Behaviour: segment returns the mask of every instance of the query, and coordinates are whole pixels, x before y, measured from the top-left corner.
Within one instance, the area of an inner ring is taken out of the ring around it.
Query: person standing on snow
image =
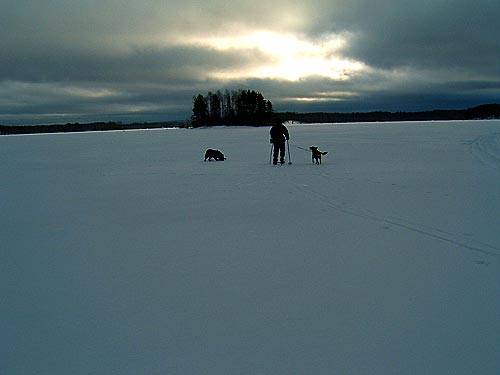
[[[278,119],[275,124],[271,127],[270,132],[270,137],[271,137],[270,141],[273,145],[273,164],[276,165],[278,160],[278,153],[280,157],[280,163],[283,164],[285,157],[285,142],[289,140],[289,134],[288,130],[283,123]]]

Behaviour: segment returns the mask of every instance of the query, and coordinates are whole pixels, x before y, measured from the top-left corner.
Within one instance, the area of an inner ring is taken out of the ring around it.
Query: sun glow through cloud
[[[281,34],[274,32],[265,32],[261,31],[239,36],[225,37],[193,38],[190,42],[194,44],[222,51],[229,50],[254,50],[261,53],[265,57],[262,63],[257,62],[253,65],[231,70],[220,70],[211,72],[210,77],[225,80],[247,78],[264,78],[294,81],[313,76],[325,77],[330,79],[343,80],[348,79],[350,75],[367,68],[363,63],[343,58],[340,54],[340,49],[346,45],[346,39],[341,36],[330,36],[317,41],[313,41],[298,37],[292,34]]]

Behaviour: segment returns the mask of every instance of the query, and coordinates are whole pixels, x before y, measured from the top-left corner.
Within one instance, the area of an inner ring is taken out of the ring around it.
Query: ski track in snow
[[[312,194],[323,203],[327,204],[329,207],[345,214],[362,218],[375,222],[389,224],[437,240],[449,243],[465,249],[491,256],[500,257],[500,247],[495,246],[478,240],[473,240],[463,235],[444,230],[434,226],[430,226],[412,221],[392,215],[388,216],[383,216],[372,210],[365,208],[356,207],[351,204],[338,203],[337,200],[330,197],[313,189],[309,186],[305,188],[298,183],[293,183],[294,187],[308,197]],[[481,137],[473,143],[479,143],[483,146],[479,148],[483,154],[487,155],[489,161],[494,149],[490,146],[500,139],[500,132],[494,137],[489,136]],[[331,179],[323,174],[318,175],[326,181],[331,181]],[[350,174],[346,169],[348,175]]]
[[[470,149],[473,155],[483,163],[483,164],[496,169],[500,172],[500,133],[493,133],[481,136],[467,143],[470,145]]]

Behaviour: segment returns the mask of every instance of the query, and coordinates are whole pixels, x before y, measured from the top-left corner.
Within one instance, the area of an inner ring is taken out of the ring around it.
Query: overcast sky
[[[392,0],[241,1],[144,0],[140,2],[117,0],[3,0],[0,4],[0,123],[106,120],[136,121],[141,120],[184,119],[190,116],[192,95],[210,90],[248,88],[257,90],[273,102],[276,110],[317,111],[419,110],[438,108],[462,108],[483,103],[500,102],[500,2],[496,0],[422,0],[416,1]]]

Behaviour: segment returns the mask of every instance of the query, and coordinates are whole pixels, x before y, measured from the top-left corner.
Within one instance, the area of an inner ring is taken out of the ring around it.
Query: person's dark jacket
[[[273,126],[272,126],[270,131],[271,143],[278,143],[285,142],[285,140],[289,140],[289,133],[287,128],[282,124],[278,124]]]

